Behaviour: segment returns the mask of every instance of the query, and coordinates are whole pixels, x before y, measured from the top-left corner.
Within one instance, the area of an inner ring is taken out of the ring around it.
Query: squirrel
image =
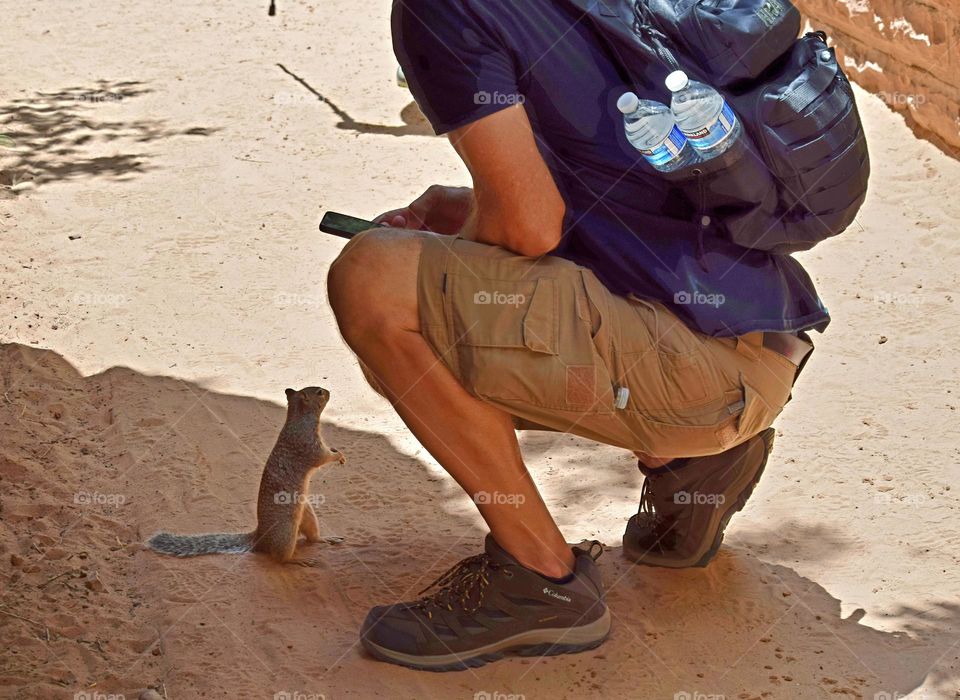
[[[293,556],[299,534],[303,534],[308,542],[340,543],[342,538],[321,538],[316,514],[308,496],[310,475],[319,467],[332,462],[345,463],[345,455],[325,444],[320,431],[320,416],[330,398],[329,390],[319,387],[308,387],[297,391],[286,389],[288,406],[285,423],[264,468],[259,489],[257,511],[257,528],[250,533],[178,535],[162,532],[153,535],[147,543],[148,547],[160,553],[181,557],[220,553],[263,552],[280,562],[288,562]]]

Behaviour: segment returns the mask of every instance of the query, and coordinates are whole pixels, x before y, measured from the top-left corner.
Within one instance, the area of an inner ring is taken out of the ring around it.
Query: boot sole
[[[624,557],[637,564],[669,568],[685,568],[704,567],[714,558],[722,543],[726,526],[733,515],[742,510],[753,492],[763,473],[773,446],[775,432],[773,428],[768,428],[761,436],[764,446],[764,455],[757,468],[750,477],[729,508],[723,511],[717,511],[711,519],[707,532],[714,532],[713,538],[705,538],[713,543],[704,550],[703,546],[692,556],[680,559],[660,556],[651,552],[641,552],[634,549],[629,533],[630,522],[622,540]]]
[[[608,638],[611,626],[611,615],[606,607],[602,616],[595,621],[581,627],[530,630],[490,644],[458,654],[454,653],[442,655],[423,656],[395,651],[376,644],[363,637],[363,645],[373,656],[381,660],[415,669],[438,672],[457,671],[474,668],[511,656],[547,656],[582,652],[598,647]]]

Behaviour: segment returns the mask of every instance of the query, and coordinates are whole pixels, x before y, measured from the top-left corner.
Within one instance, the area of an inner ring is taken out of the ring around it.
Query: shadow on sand
[[[418,135],[423,136],[434,136],[435,133],[415,102],[409,103],[401,112],[400,116],[405,125],[395,126],[374,124],[357,121],[331,100],[322,94],[304,79],[284,66],[278,63],[279,68],[330,108],[341,121],[334,126],[339,129],[368,134],[398,136]]]
[[[205,127],[171,128],[163,120],[143,119],[115,121],[98,118],[97,111],[105,105],[124,102],[149,93],[149,89],[140,81],[100,81],[89,87],[74,86],[53,92],[38,92],[29,97],[13,99],[0,106],[0,131],[5,137],[0,155],[0,184],[5,191],[16,193],[19,183],[30,182],[37,186],[56,181],[87,177],[96,177],[120,180],[144,173],[151,169],[149,154],[140,151],[95,155],[106,143],[119,142],[109,150],[115,151],[122,145],[126,148],[176,136],[209,136],[217,130]]]
[[[105,639],[98,654],[64,634],[46,638],[23,620],[0,618],[17,657],[0,650],[0,673],[15,692],[97,686],[99,691],[133,693],[137,687],[161,687],[172,697],[219,695],[265,698],[282,691],[347,696],[362,675],[365,691],[385,696],[430,696],[436,677],[372,661],[357,646],[357,630],[369,606],[410,598],[459,558],[476,553],[485,531],[456,486],[413,457],[397,451],[385,435],[337,424],[327,425],[327,441],[347,453],[348,463],[322,471],[313,481],[324,531],[345,536],[345,544],[303,546],[300,565],[279,566],[259,555],[219,556],[180,561],[140,550],[137,544],[161,526],[180,532],[250,529],[260,471],[285,415],[280,403],[219,393],[174,377],[145,375],[119,366],[85,378],[55,352],[15,344],[0,346],[0,484],[0,546],[38,565],[0,590],[0,605],[29,619],[54,608],[71,621],[75,639]],[[615,623],[610,641],[593,653],[545,659],[512,659],[454,676],[464,698],[483,690],[537,697],[696,697],[697,692],[735,698],[900,697],[928,681],[952,696],[960,606],[948,601],[922,611],[905,605],[890,623],[901,632],[880,631],[860,623],[861,613],[841,618],[841,604],[818,583],[736,547],[726,546],[710,568],[675,572],[631,566],[614,546],[600,559]],[[54,547],[64,551],[84,551],[84,567],[97,566],[107,591],[72,593],[59,583],[37,586],[67,565],[42,559]],[[123,495],[121,504],[76,504],[76,492]]]

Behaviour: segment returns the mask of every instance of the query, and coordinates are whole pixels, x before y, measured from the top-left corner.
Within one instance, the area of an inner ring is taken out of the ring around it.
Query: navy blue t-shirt
[[[708,232],[698,244],[698,228],[689,205],[657,175],[640,167],[641,155],[626,140],[616,101],[627,89],[663,101],[667,95],[652,93],[649,87],[629,84],[624,70],[588,18],[562,0],[395,0],[392,19],[394,48],[416,101],[438,134],[448,132],[515,104],[523,103],[540,149],[567,206],[563,240],[553,253],[590,268],[611,292],[661,301],[694,328],[711,335],[730,336],[756,331],[824,330],[830,318],[806,272],[795,259],[744,248]]]

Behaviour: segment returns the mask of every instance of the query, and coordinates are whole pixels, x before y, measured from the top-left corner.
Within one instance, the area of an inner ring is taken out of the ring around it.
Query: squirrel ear
[[[297,392],[290,388],[286,388],[288,389],[285,389],[285,393],[288,399],[292,397]]]

